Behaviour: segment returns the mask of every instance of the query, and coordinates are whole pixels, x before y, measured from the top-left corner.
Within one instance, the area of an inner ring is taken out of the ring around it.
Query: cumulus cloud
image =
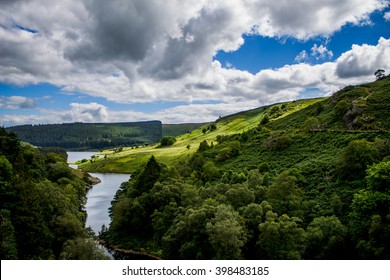
[[[333,55],[332,51],[327,49],[327,47],[323,45],[318,46],[315,43],[311,49],[310,55],[306,50],[304,50],[296,56],[295,60],[293,61],[300,63],[302,62],[307,63],[313,62],[317,63],[318,62],[332,59]]]
[[[116,111],[105,108],[104,117],[99,118],[100,112],[92,111],[94,112],[82,113],[76,112],[80,108],[75,109],[74,106],[68,110],[53,110],[41,109],[39,114],[32,115],[12,114],[3,115],[0,121],[0,126],[11,126],[23,123],[24,124],[66,123],[71,122],[122,122],[131,121],[160,120],[164,123],[178,123],[201,122],[209,122],[227,114],[232,114],[237,112],[237,108],[242,108],[242,110],[248,110],[261,104],[255,101],[245,101],[247,102],[235,103],[201,104],[192,104],[182,105],[149,113],[132,110],[120,111]],[[90,107],[92,105],[85,104],[81,104],[86,107]],[[104,106],[96,104],[91,107],[97,107]]]
[[[255,1],[247,1],[252,4],[253,9],[251,10],[254,15],[258,17],[258,24],[255,31],[260,34],[270,36],[292,36],[303,40],[317,35],[328,36],[332,34],[348,23],[353,24],[366,24],[370,23],[369,15],[376,10],[381,10],[388,5],[387,1],[383,1],[369,0],[365,1],[357,0],[347,0],[343,1],[333,0],[321,1],[301,0],[297,0],[292,3],[289,1],[281,1],[253,0]]]
[[[309,66],[310,58],[325,61],[332,58],[333,53],[324,46],[314,45],[311,51],[303,51],[295,58],[298,64],[252,74],[232,68],[227,69],[212,59],[218,51],[235,51],[244,43],[243,34],[277,37],[291,37],[303,40],[318,36],[328,37],[347,24],[368,24],[370,14],[383,9],[389,2],[381,0],[337,0],[317,1],[307,0],[285,1],[249,0],[207,0],[189,1],[173,0],[169,1],[149,0],[87,0],[83,1],[69,0],[57,1],[47,0],[19,1],[0,1],[0,82],[19,85],[47,83],[60,87],[64,92],[78,92],[120,103],[151,102],[159,100],[192,102],[211,101],[220,105],[209,106],[204,115],[224,115],[234,110],[227,104],[239,104],[242,108],[236,107],[236,111],[246,108],[247,104],[259,105],[296,98],[305,87],[315,87],[326,91],[338,88],[353,81],[355,76],[364,77],[372,76],[372,68],[388,68],[388,40],[382,39],[377,46],[355,46],[335,61]],[[57,120],[103,121],[117,119],[113,116],[120,113],[110,111],[101,104],[93,103],[85,104],[73,103],[68,111],[62,112]],[[172,116],[182,113],[181,108],[172,109]],[[186,110],[194,108],[199,111],[200,105],[189,104]],[[137,114],[128,113],[128,117],[137,118]],[[220,112],[220,108],[225,108],[225,113]],[[144,118],[149,116],[138,114]]]
[[[253,33],[268,36],[290,36],[301,39],[306,39],[317,35],[328,36],[348,23],[361,24],[368,21],[371,12],[385,8],[385,2],[380,0],[347,0],[342,2],[335,0],[321,1],[299,0],[292,5],[287,1],[246,0],[180,1],[137,0],[133,1],[121,0],[106,1],[100,0],[77,1],[71,0],[57,1],[36,0],[32,1],[17,1],[12,5],[5,5],[0,15],[1,48],[0,73],[3,81],[19,84],[45,81],[58,85],[77,87],[80,83],[77,79],[88,80],[92,74],[99,79],[111,72],[122,72],[131,84],[147,78],[166,80],[179,79],[189,75],[195,75],[210,67],[211,60],[218,50],[231,51],[237,50],[243,43],[242,34]],[[36,34],[15,28],[15,24],[37,30]]]
[[[108,118],[107,107],[104,106],[100,104],[94,102],[92,103],[83,104],[81,103],[71,103],[70,106],[71,108],[70,113],[71,119],[72,121],[91,122],[106,122]]]
[[[319,46],[316,45],[318,44],[314,44],[314,45],[311,49],[311,55],[317,60],[321,60],[330,59],[333,57],[333,53],[332,51],[327,49],[327,47],[322,45],[322,44]]]
[[[364,76],[373,75],[375,71],[379,68],[386,69],[390,69],[390,39],[381,38],[376,46],[369,45],[365,44],[361,45],[353,45],[351,50],[342,54],[336,61],[337,65],[336,71],[338,76],[341,78],[345,78],[358,77]]]
[[[36,103],[34,99],[25,97],[23,96],[17,96],[1,97],[0,95],[0,108],[7,109],[15,110],[16,109],[23,109],[32,108],[36,107]]]

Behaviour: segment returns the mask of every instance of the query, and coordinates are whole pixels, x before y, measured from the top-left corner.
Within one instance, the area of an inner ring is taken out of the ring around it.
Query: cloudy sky
[[[222,116],[276,102],[328,95],[347,85],[373,81],[375,70],[381,68],[390,73],[390,0],[278,0],[110,0],[0,0],[0,126],[72,122],[120,122],[158,119],[165,123],[202,122],[212,121]]]

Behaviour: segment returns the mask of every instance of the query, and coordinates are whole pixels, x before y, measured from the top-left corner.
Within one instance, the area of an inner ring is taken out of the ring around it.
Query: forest
[[[92,237],[91,230],[85,228],[86,212],[85,214],[86,192],[91,186],[89,176],[85,173],[71,169],[67,164],[67,155],[65,150],[58,148],[48,148],[38,149],[29,144],[20,141],[14,132],[8,133],[4,128],[0,128],[0,259],[18,259],[22,260],[29,259],[107,259]]]
[[[160,121],[149,121],[145,122],[104,123],[70,123],[58,124],[36,125],[24,125],[5,128],[7,131],[11,131],[17,134],[20,139],[33,145],[40,147],[61,147],[70,150],[98,150],[108,148],[114,148],[122,146],[135,146],[153,143],[159,140],[162,136],[162,125]]]
[[[109,244],[149,252],[165,259],[384,259],[390,259],[390,123],[390,79],[386,77],[373,83],[348,87],[303,109],[284,116],[287,104],[275,104],[264,109],[262,118],[256,127],[241,133],[217,136],[214,140],[203,140],[193,154],[180,158],[175,164],[169,165],[163,163],[153,156],[117,191],[110,210],[111,226],[100,231],[100,237]],[[217,132],[223,130],[218,120],[212,130]],[[212,133],[206,129],[203,134]]]

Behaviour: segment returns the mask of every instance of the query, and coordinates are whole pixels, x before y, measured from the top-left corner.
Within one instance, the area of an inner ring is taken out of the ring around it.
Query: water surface
[[[86,210],[87,214],[86,227],[90,226],[96,234],[101,230],[103,224],[108,227],[110,223],[110,219],[108,211],[109,208],[116,192],[119,188],[122,182],[128,181],[130,178],[130,174],[112,174],[94,173],[90,173],[91,176],[99,178],[101,182],[88,191],[87,195],[87,199]]]
[[[87,196],[86,210],[87,214],[86,227],[90,226],[97,235],[100,230],[101,232],[102,225],[109,226],[110,220],[108,210],[114,197],[122,182],[128,181],[130,178],[130,174],[116,174],[94,173],[89,173],[91,176],[99,178],[101,182],[95,185],[88,191]],[[89,159],[96,153],[92,152],[67,152],[68,156],[68,162],[75,162],[84,159]],[[74,168],[77,168],[77,165],[70,165]]]

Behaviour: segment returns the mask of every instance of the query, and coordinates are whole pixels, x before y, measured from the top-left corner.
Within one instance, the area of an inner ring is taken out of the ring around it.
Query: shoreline
[[[144,259],[155,260],[162,260],[162,258],[156,255],[143,251],[132,249],[123,249],[118,247],[114,245],[108,245],[104,240],[97,238],[97,242],[106,248],[110,251],[114,251],[113,252],[112,254],[115,259],[115,253],[117,254],[121,254],[125,256],[135,256],[144,257],[142,258],[132,258],[132,259],[136,260],[138,259],[140,260]]]

